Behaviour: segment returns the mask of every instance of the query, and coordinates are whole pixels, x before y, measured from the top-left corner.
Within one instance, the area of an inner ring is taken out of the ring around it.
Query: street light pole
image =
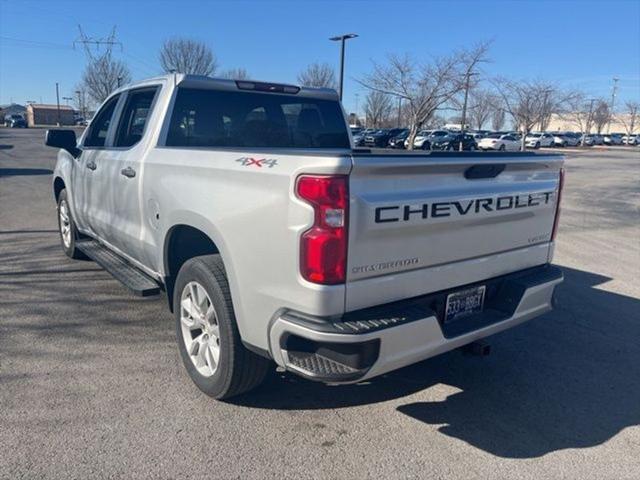
[[[339,91],[339,97],[342,102],[343,95],[343,91],[344,69],[345,47],[345,42],[346,40],[358,37],[358,35],[353,33],[332,37],[329,39],[332,41],[341,41],[341,53],[340,68]]]
[[[617,91],[617,83],[619,80],[619,78],[615,77],[613,79],[614,84],[613,85],[610,113],[609,116],[609,120],[607,128],[607,134],[611,133],[610,132],[611,122],[613,117],[614,111],[615,99]]]
[[[581,146],[584,147],[585,141],[585,135],[590,134],[591,126],[591,122],[593,109],[593,105],[596,100],[597,99],[590,99],[590,107],[586,125],[586,129],[587,131],[583,133],[581,141]]]
[[[59,85],[57,81],[56,83],[56,88],[57,108],[57,126],[59,127],[61,124],[60,105],[59,90]]]
[[[470,81],[470,77],[477,74],[472,72],[467,71],[465,77],[465,90],[463,106],[461,124],[461,138],[459,144],[459,151],[463,151],[463,145],[466,123],[466,118],[468,98],[469,87]]]

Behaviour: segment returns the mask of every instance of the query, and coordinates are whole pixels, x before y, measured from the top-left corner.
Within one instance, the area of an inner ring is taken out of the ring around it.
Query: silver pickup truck
[[[138,295],[166,294],[174,317],[179,350],[189,376],[204,393],[222,399],[250,390],[262,381],[272,363],[304,377],[329,383],[351,383],[361,381],[470,343],[550,311],[555,286],[562,281],[561,270],[551,265],[563,179],[562,156],[519,153],[379,152],[353,149],[343,110],[334,91],[258,82],[226,80],[170,74],[116,90],[102,105],[79,140],[71,130],[48,130],[45,144],[60,148],[53,178],[62,248],[70,258],[90,257]]]

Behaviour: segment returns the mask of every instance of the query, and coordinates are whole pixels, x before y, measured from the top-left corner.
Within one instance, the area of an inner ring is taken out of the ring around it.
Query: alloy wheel
[[[59,222],[62,239],[65,248],[69,248],[71,244],[71,224],[67,202],[63,199],[60,203],[59,210]]]
[[[220,357],[220,332],[217,314],[208,293],[200,283],[192,281],[185,286],[181,295],[180,308],[181,330],[187,353],[198,372],[205,377],[210,377],[216,372]]]

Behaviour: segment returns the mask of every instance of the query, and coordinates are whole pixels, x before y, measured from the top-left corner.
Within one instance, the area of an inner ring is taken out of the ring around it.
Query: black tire
[[[236,321],[226,274],[221,257],[217,254],[192,258],[183,265],[178,274],[175,285],[173,302],[176,325],[176,332],[179,349],[184,365],[189,375],[198,388],[206,394],[217,399],[226,399],[246,392],[260,385],[268,372],[271,361],[248,350],[242,343]],[[218,363],[213,375],[207,377],[198,372],[187,351],[181,328],[181,308],[180,303],[183,290],[188,282],[197,281],[206,291],[216,312],[220,343],[220,354]]]
[[[500,144],[499,151],[505,151],[506,148],[504,144],[502,144],[501,146]]]
[[[469,151],[474,151],[476,150],[476,146],[472,144],[471,146],[470,144]]]
[[[431,150],[431,146],[430,142],[426,141],[425,141],[422,146],[422,149],[425,150]]]
[[[88,259],[81,251],[76,248],[76,243],[81,237],[78,231],[72,216],[70,208],[68,206],[68,202],[66,189],[63,189],[60,193],[58,197],[57,210],[58,230],[60,237],[61,246],[64,252],[69,258],[76,259]],[[68,243],[65,243],[63,236],[62,225],[62,221],[60,213],[61,205],[66,205],[66,210],[69,222],[70,236]]]
[[[541,148],[540,147],[540,143],[538,142],[536,143],[534,148],[537,149]]]

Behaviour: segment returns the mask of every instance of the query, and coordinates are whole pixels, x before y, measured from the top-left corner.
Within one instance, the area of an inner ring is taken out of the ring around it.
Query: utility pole
[[[402,97],[398,97],[398,110],[397,127],[400,128],[401,124],[401,115],[402,101]]]
[[[611,133],[610,132],[611,123],[613,118],[614,113],[615,99],[617,91],[617,83],[619,80],[619,78],[615,77],[613,79],[613,86],[612,93],[610,110],[608,126],[607,127],[607,134]]]
[[[57,109],[57,126],[59,127],[61,124],[60,105],[59,90],[59,85],[57,81],[56,83],[56,89]]]
[[[340,101],[342,101],[343,95],[344,66],[345,50],[345,42],[346,40],[358,37],[358,35],[353,33],[332,37],[329,39],[332,41],[341,41],[341,53],[340,68],[339,91],[339,95]]]

